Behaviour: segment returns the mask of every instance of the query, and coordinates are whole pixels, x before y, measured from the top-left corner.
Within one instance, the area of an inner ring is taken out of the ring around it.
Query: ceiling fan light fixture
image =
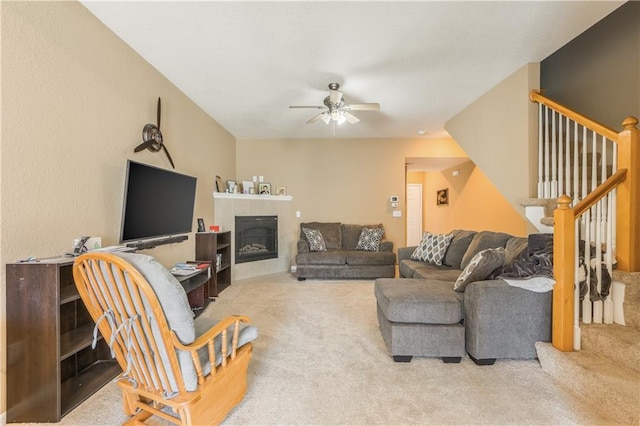
[[[339,125],[343,124],[347,119],[346,118],[342,113],[341,111],[338,115],[338,116],[337,120],[336,120]]]

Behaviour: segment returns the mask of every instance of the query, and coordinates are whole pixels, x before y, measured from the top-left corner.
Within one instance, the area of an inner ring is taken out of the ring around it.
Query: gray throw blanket
[[[531,234],[528,238],[528,244],[527,249],[523,250],[516,258],[511,265],[502,269],[497,278],[526,278],[536,276],[543,276],[553,279],[553,234]]]

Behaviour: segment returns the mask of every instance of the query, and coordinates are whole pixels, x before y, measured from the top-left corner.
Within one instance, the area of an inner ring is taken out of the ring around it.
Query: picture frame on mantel
[[[270,183],[266,183],[262,182],[263,183],[259,183],[258,189],[258,193],[261,195],[270,195],[271,193],[271,187]]]
[[[286,187],[282,186],[278,186],[277,188],[276,186],[276,195],[281,196],[286,196],[287,194],[287,192]]]
[[[216,191],[217,192],[226,192],[226,188],[220,176],[216,175],[215,181]]]

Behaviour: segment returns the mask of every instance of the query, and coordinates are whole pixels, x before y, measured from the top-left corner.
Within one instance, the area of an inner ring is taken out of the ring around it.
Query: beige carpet
[[[611,424],[589,408],[579,403],[560,389],[542,370],[537,360],[515,361],[498,360],[495,365],[479,367],[465,357],[460,364],[445,364],[439,359],[415,358],[410,364],[394,363],[388,354],[377,325],[372,281],[298,281],[289,274],[283,273],[233,283],[204,314],[216,317],[232,314],[247,314],[259,329],[260,335],[254,346],[254,356],[249,369],[249,389],[243,402],[233,410],[225,421],[227,425],[340,425],[495,424],[567,425],[572,424]],[[117,385],[109,384],[62,420],[61,425],[114,425],[124,421]]]

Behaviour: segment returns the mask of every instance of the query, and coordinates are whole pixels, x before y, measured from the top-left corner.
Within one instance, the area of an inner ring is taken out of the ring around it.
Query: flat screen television
[[[155,238],[174,236],[188,233],[192,231],[197,178],[160,168],[128,160],[125,183],[120,243],[147,240]]]

